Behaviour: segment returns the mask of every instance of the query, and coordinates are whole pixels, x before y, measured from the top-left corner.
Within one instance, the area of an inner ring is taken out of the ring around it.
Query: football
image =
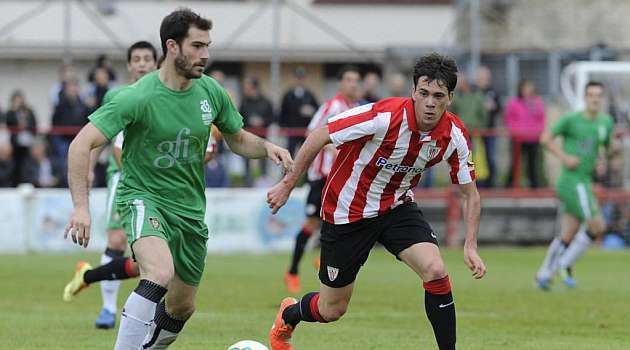
[[[227,350],[269,350],[265,345],[256,341],[250,340],[242,340],[230,346],[229,346]]]

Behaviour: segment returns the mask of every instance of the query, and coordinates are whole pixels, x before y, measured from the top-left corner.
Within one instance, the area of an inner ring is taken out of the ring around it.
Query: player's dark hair
[[[339,81],[343,79],[344,75],[349,72],[355,72],[360,75],[360,71],[358,67],[353,65],[345,65],[341,67],[337,73],[337,78]]]
[[[434,52],[430,54],[420,57],[416,62],[414,66],[413,77],[414,89],[420,77],[426,76],[430,82],[435,80],[440,81],[446,84],[449,93],[455,89],[457,82],[457,75],[458,69],[455,61],[453,58],[443,55]]]
[[[137,41],[128,48],[127,53],[127,62],[130,64],[133,51],[137,49],[147,49],[151,51],[153,56],[154,61],[158,62],[157,61],[157,52],[154,46],[150,43],[146,41]]]
[[[201,30],[208,31],[212,29],[212,21],[202,17],[198,14],[187,8],[179,8],[165,17],[162,22],[160,28],[160,34],[162,50],[164,55],[167,53],[166,40],[173,39],[181,46],[182,41],[187,37],[189,28],[193,26]]]
[[[589,81],[586,85],[584,90],[585,94],[589,88],[592,87],[599,87],[603,90],[605,90],[604,84],[602,82],[596,81]]]

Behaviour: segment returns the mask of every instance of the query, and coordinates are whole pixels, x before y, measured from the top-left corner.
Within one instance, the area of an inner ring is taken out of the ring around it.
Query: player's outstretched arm
[[[227,143],[231,151],[246,158],[254,158],[254,159],[267,157],[273,161],[276,165],[282,165],[285,173],[291,171],[293,164],[291,156],[287,150],[272,143],[249,132],[241,129],[234,134],[223,134],[223,137]]]
[[[285,204],[291,192],[299,179],[317,155],[327,144],[331,143],[331,141],[327,126],[323,126],[311,132],[300,149],[298,153],[293,167],[293,171],[288,172],[281,181],[270,190],[267,195],[267,202],[273,213],[274,214]]]
[[[484,263],[477,251],[477,235],[480,217],[480,197],[475,183],[474,181],[469,183],[459,185],[460,190],[464,199],[465,206],[464,211],[464,218],[466,225],[466,233],[464,247],[464,257],[465,263],[472,272],[474,278],[479,279],[483,277],[487,271]]]
[[[88,123],[79,133],[75,138],[70,145],[68,153],[68,180],[74,208],[69,222],[64,231],[64,239],[70,234],[74,242],[86,248],[90,237],[90,226],[91,222],[89,210],[88,193],[88,176],[90,165],[90,154],[92,150],[105,144],[108,140],[92,123]]]
[[[555,137],[548,131],[544,131],[541,136],[540,143],[550,152],[561,160],[567,168],[572,169],[576,168],[580,162],[579,158],[565,153],[559,145],[555,141]]]

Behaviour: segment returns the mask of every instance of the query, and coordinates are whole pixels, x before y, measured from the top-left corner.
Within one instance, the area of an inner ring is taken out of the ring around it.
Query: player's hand
[[[265,146],[268,158],[272,160],[275,164],[279,166],[281,165],[285,174],[293,170],[293,160],[289,152],[285,149],[274,144],[270,142],[266,142]]]
[[[572,170],[578,167],[580,163],[580,159],[577,157],[571,155],[567,155],[564,159],[564,163],[567,168]]]
[[[475,279],[479,279],[483,277],[486,273],[486,267],[483,261],[477,252],[477,249],[472,247],[464,247],[464,261],[468,268],[472,271],[472,275]]]
[[[64,232],[64,240],[70,234],[74,243],[87,248],[89,242],[90,236],[90,229],[91,221],[90,214],[88,208],[78,207],[74,209],[69,222],[66,226]]]
[[[292,189],[292,187],[283,179],[270,190],[267,194],[267,202],[272,211],[272,214],[275,214],[287,201]]]

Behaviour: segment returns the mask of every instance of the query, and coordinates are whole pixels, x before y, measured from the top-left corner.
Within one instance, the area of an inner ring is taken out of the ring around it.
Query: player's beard
[[[187,79],[196,79],[200,78],[203,74],[203,69],[199,72],[196,65],[190,62],[186,56],[180,54],[175,57],[174,64],[177,71],[179,75],[183,76]],[[200,62],[205,66],[204,59]]]

